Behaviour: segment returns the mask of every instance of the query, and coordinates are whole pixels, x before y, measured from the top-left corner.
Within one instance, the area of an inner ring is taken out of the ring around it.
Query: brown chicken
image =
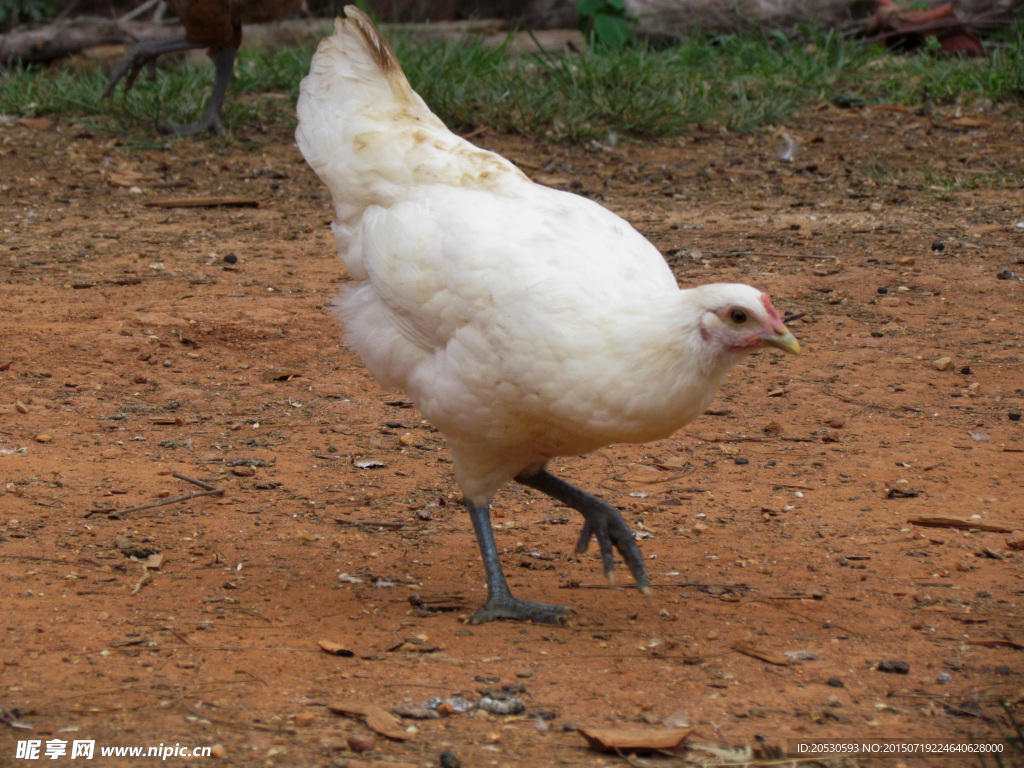
[[[158,125],[160,129],[179,135],[188,135],[207,130],[222,133],[221,112],[226,90],[232,76],[234,63],[242,37],[242,25],[267,22],[290,15],[302,8],[303,0],[168,0],[169,5],[177,14],[185,30],[185,37],[139,43],[128,52],[112,73],[103,96],[108,97],[121,79],[125,78],[125,91],[130,90],[141,69],[163,54],[204,47],[215,65],[216,74],[212,92],[199,121],[185,125]]]

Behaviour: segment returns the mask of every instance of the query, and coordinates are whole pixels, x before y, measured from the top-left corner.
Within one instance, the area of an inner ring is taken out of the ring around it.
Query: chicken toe
[[[649,594],[649,582],[641,553],[632,532],[617,509],[609,503],[578,488],[554,476],[544,468],[534,474],[517,476],[517,481],[542,492],[580,512],[585,521],[575,549],[579,554],[586,551],[592,538],[597,539],[602,558],[605,577],[614,581],[614,554],[617,549],[634,578],[641,593]]]

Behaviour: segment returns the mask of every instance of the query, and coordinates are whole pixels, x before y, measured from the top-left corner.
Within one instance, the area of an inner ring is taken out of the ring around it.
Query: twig
[[[352,520],[341,518],[334,518],[335,522],[341,525],[355,527],[376,527],[394,529],[398,529],[406,527],[412,527],[411,523],[385,521],[363,520]]]
[[[917,407],[902,405],[892,406],[859,400],[841,394],[829,386],[826,385],[821,388],[825,394],[846,403],[879,410],[893,412],[893,411],[902,410],[918,413],[922,412],[923,409]]]
[[[199,497],[217,495],[224,495],[224,489],[205,482],[174,472],[172,476],[204,489],[200,492],[194,492],[186,495],[138,506],[127,508],[119,511],[106,508],[89,510],[83,517],[87,518],[99,513],[107,513],[111,519],[118,519],[131,512],[135,512],[188,501]]]
[[[30,730],[34,727],[31,724],[20,721],[8,710],[3,707],[2,703],[0,703],[0,723],[16,730]]]

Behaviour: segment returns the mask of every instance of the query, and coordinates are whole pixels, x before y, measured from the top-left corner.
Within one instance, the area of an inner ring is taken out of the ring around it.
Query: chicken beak
[[[793,335],[785,326],[781,324],[762,334],[760,338],[765,345],[777,347],[785,352],[797,355],[801,354],[801,348],[799,343]]]

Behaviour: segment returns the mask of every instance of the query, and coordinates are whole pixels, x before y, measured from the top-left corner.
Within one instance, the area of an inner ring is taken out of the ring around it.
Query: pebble
[[[936,677],[936,682],[940,684],[946,684],[952,681],[952,676],[946,672],[942,672]]]
[[[936,370],[945,371],[952,367],[953,363],[951,358],[943,356],[932,361],[932,365]]]
[[[233,253],[228,253],[230,254],[225,255],[223,259],[225,263],[231,264],[235,264],[238,260],[237,256]]]
[[[29,410],[28,406],[20,400],[15,400],[15,407],[17,411],[23,414],[28,414]]]
[[[887,673],[909,675],[910,667],[909,663],[901,661],[880,661],[876,667],[878,671]]]
[[[293,719],[296,727],[307,727],[313,724],[316,719],[316,715],[311,712],[300,712],[295,714]]]
[[[48,443],[52,441],[53,437],[46,433],[42,433],[35,436],[36,442],[43,443]]]
[[[836,688],[843,688],[846,686],[841,679],[837,677],[831,677],[827,680],[826,684],[831,687]]]
[[[1022,412],[1019,410],[1010,410],[1007,415],[1009,420],[1014,421],[1020,421],[1022,417]]]
[[[218,758],[222,758],[226,757],[227,751],[224,745],[217,743],[219,744],[212,745],[210,753],[212,757]]]
[[[888,293],[888,287],[886,286],[879,286],[877,289],[877,293],[880,294],[884,295]]]
[[[376,748],[376,741],[373,736],[366,734],[352,734],[347,737],[347,743],[350,750],[357,753],[364,753],[369,752]]]
[[[944,242],[940,241],[934,241],[931,246],[931,251],[941,252],[945,250],[945,246]]]
[[[488,696],[483,696],[477,703],[477,708],[492,714],[501,715],[516,715],[525,712],[526,708],[525,702],[521,699],[517,697],[512,697],[502,700],[495,699]]]
[[[741,457],[734,458],[734,463],[737,465],[749,465],[749,459]]]
[[[531,669],[525,668],[516,672],[516,677],[525,679],[533,677],[534,672]]]
[[[1007,536],[1005,543],[1008,549],[1015,550],[1024,550],[1024,531],[1014,531]]]
[[[462,764],[459,758],[450,750],[445,750],[440,754],[439,761],[440,768],[462,768]]]

